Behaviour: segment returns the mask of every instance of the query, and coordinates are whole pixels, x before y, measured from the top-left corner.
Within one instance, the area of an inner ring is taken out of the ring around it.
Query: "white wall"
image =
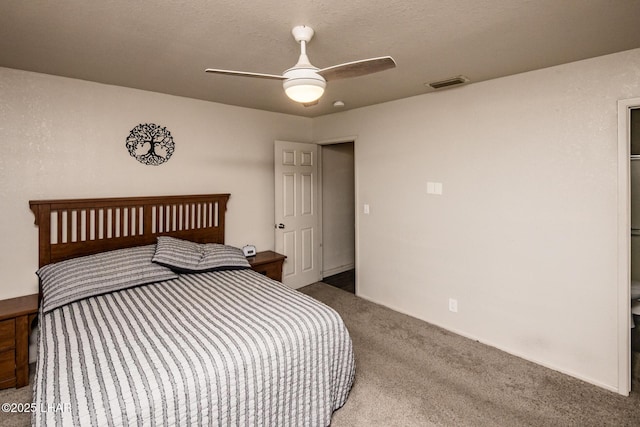
[[[235,107],[178,97],[4,68],[0,68],[0,269],[0,299],[13,297],[37,292],[37,230],[27,201],[34,199],[189,194],[231,192],[227,215],[227,243],[238,246],[253,242],[259,250],[273,249],[274,194],[273,185],[273,141],[277,139],[303,141],[311,141],[311,119]],[[176,149],[171,159],[162,166],[144,166],[129,156],[124,144],[130,130],[138,124],[149,122],[166,126],[174,138]]]
[[[355,240],[354,169],[354,147],[352,142],[320,146],[322,153],[322,245],[323,256],[322,275],[326,277],[352,269],[355,263],[354,244]]]
[[[640,96],[640,49],[611,55],[317,118],[313,123],[315,140],[326,140],[356,134],[356,195],[358,202],[358,294],[363,297],[613,390],[618,387],[617,328],[617,100]],[[443,196],[426,195],[426,181],[443,182]],[[448,312],[448,298],[457,298],[459,313]],[[363,202],[371,205],[371,215],[362,215]]]

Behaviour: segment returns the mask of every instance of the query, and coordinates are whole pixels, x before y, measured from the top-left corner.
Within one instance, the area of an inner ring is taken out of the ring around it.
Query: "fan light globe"
[[[294,79],[284,80],[283,85],[286,95],[293,100],[300,103],[309,103],[318,100],[323,94],[327,83],[323,80],[310,78],[298,78]]]

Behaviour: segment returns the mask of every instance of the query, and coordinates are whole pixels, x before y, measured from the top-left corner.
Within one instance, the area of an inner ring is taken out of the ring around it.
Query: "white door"
[[[320,245],[318,234],[319,225],[317,184],[318,162],[318,146],[314,144],[280,141],[275,141],[275,251],[287,256],[283,266],[283,283],[293,288],[302,287],[320,280],[320,271],[318,260]]]

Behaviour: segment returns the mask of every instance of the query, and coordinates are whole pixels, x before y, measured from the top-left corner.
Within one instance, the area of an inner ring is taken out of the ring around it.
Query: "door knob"
[[[284,229],[285,227],[285,225],[281,223],[280,223],[275,226],[279,229]]]

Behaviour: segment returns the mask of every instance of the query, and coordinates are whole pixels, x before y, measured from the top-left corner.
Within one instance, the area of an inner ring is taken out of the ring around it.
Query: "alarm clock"
[[[247,245],[242,248],[245,257],[248,257],[255,256],[257,252],[256,249],[257,248],[253,245]]]

